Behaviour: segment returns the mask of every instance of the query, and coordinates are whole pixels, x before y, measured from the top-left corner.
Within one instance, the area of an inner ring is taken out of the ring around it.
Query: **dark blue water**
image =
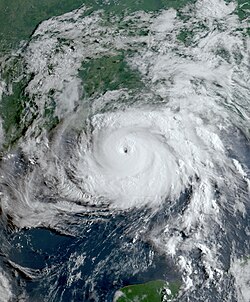
[[[166,278],[170,281],[180,279],[171,263],[166,257],[153,250],[152,246],[144,240],[133,241],[131,226],[137,215],[133,214],[130,218],[120,215],[99,220],[90,220],[85,217],[77,218],[77,223],[72,228],[75,235],[71,236],[62,235],[48,229],[40,228],[19,231],[12,234],[7,234],[9,245],[7,258],[22,267],[14,266],[13,270],[17,271],[17,282],[28,295],[27,301],[112,301],[115,291],[126,285],[140,283],[152,280]]]

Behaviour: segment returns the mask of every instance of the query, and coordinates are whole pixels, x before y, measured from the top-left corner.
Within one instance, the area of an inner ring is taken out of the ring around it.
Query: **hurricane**
[[[238,3],[220,0],[189,1],[180,7],[168,5],[157,10],[136,9],[118,14],[109,9],[111,2],[99,7],[86,4],[75,10],[44,20],[37,26],[28,40],[21,42],[17,49],[2,57],[0,63],[0,101],[2,114],[0,121],[0,228],[2,243],[0,258],[0,301],[131,301],[122,299],[122,287],[160,279],[169,284],[179,284],[176,296],[163,296],[162,301],[215,301],[248,302],[250,297],[249,286],[249,198],[250,190],[249,167],[250,150],[249,117],[249,32],[247,20],[237,15]]]

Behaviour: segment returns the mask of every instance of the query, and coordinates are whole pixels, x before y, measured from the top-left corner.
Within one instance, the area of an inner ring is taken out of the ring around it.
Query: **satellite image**
[[[245,0],[21,0],[0,0],[0,302],[250,302],[250,0]]]

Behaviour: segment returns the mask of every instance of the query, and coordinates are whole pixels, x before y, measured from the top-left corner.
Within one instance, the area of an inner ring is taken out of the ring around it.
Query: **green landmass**
[[[3,127],[5,132],[7,144],[16,140],[18,137],[22,135],[23,127],[21,119],[24,109],[24,102],[26,99],[26,97],[23,90],[22,84],[18,83],[14,83],[13,86],[13,92],[14,93],[9,96],[7,95],[3,95],[2,102],[1,100],[0,107],[1,116],[3,119]]]
[[[95,10],[102,9],[108,13],[119,14],[125,14],[140,10],[149,11],[156,11],[165,8],[172,7],[178,9],[184,6],[189,2],[193,2],[196,0],[153,0],[118,0],[120,1],[112,0],[107,2],[102,0],[52,0],[0,0],[0,53],[7,53],[12,49],[17,48],[21,40],[28,40],[39,23],[54,16],[60,15],[78,8],[83,5],[85,5],[90,9],[85,13],[87,14]]]
[[[27,40],[34,30],[39,23],[53,16],[59,15],[77,8],[83,4],[84,0],[75,0],[71,1],[65,0],[19,0],[0,0],[0,52],[4,53],[9,51],[14,48],[18,47],[20,41]]]
[[[125,56],[122,54],[114,56],[105,56],[95,59],[90,60],[86,62],[83,62],[82,67],[79,71],[79,76],[83,81],[83,85],[85,96],[88,97],[92,96],[96,94],[104,93],[105,91],[116,90],[122,88],[134,89],[140,87],[141,85],[139,74],[135,71],[131,70],[125,60]]]
[[[249,20],[250,10],[250,1],[248,0],[238,0],[237,3],[237,12],[240,19],[240,20],[244,20],[248,18]],[[249,28],[248,29],[249,31]]]
[[[3,127],[5,135],[5,141],[3,147],[7,148],[13,145],[19,138],[23,136],[36,117],[40,114],[38,111],[35,101],[30,97],[26,91],[26,89],[33,76],[32,74],[27,74],[26,71],[25,64],[21,55],[19,55],[9,59],[5,65],[1,66],[2,76],[6,84],[6,89],[3,94],[0,104],[0,116],[3,122]],[[55,114],[56,104],[54,100],[54,92],[51,90],[48,96],[48,100],[45,105],[42,113],[43,115],[43,123],[41,127],[49,131],[57,125],[59,121]]]
[[[54,16],[60,15],[78,8],[83,5],[85,5],[91,9],[87,13],[95,10],[102,9],[108,13],[121,14],[125,14],[140,10],[149,11],[156,11],[165,8],[174,8],[178,10],[185,6],[186,4],[195,2],[197,0],[118,0],[120,1],[112,0],[107,2],[102,0],[74,0],[70,1],[66,0],[0,0],[0,52],[3,53],[9,52],[10,50],[19,46],[20,41],[24,40],[28,40],[31,35],[38,24],[43,21]],[[241,20],[245,20],[249,18],[250,2],[249,0],[238,0],[236,12]],[[246,32],[249,33],[249,27]]]
[[[191,28],[190,26],[188,27],[186,26],[181,29],[177,36],[177,40],[178,40],[186,45],[184,46],[190,46],[194,42],[193,39],[194,38],[196,33],[205,32],[208,30],[208,29],[205,24],[202,23],[204,22],[196,22]]]
[[[25,91],[25,87],[26,88],[31,78],[31,75],[27,76],[24,71],[25,67],[22,59],[19,55],[10,59],[5,65],[6,66],[1,66],[2,72],[2,76],[5,81],[6,85],[6,90],[3,94],[0,104],[0,116],[3,121],[3,127],[5,134],[5,142],[6,146],[16,141],[19,137],[23,135],[29,126],[32,122],[33,117],[35,116],[35,112],[34,108],[29,107],[30,102],[29,97]],[[32,109],[33,113],[31,114]]]
[[[167,283],[163,280],[156,280],[152,281],[142,284],[130,285],[123,288],[118,291],[115,296],[114,302],[162,302],[164,295],[167,301],[172,301],[178,294],[181,286],[180,282]]]
[[[13,49],[19,46],[20,41],[24,40],[28,41],[33,32],[38,24],[46,19],[71,11],[85,4],[88,8],[86,15],[98,9],[103,9],[106,13],[106,17],[116,14],[126,15],[134,11],[142,10],[147,11],[155,11],[165,8],[174,7],[178,12],[178,16],[185,19],[190,17],[189,12],[182,12],[181,9],[188,3],[194,3],[196,0],[158,0],[154,1],[150,0],[111,0],[107,2],[100,0],[43,0],[39,1],[35,0],[0,0],[0,53],[4,54],[8,53]],[[29,78],[24,76],[25,72],[25,67],[21,58],[17,56],[10,62],[4,66],[1,66],[1,76],[10,88],[8,92],[4,94],[0,104],[0,115],[3,120],[3,126],[7,145],[12,143],[22,136],[36,115],[36,110],[34,102],[32,103],[25,91]],[[79,71],[79,76],[83,79],[84,96],[88,97],[104,93],[108,90],[113,90],[122,88],[135,89],[140,88],[142,84],[139,75],[133,70],[131,70],[126,62],[124,53],[113,56],[106,56],[95,59],[91,59],[83,63],[82,67]],[[58,119],[54,114],[56,106],[52,91],[49,100],[44,109],[43,116],[45,122],[43,126],[49,131],[59,123]],[[187,46],[193,43],[191,42],[196,30],[200,30],[200,24],[196,24],[193,28],[183,28],[176,38]],[[249,18],[250,0],[238,0],[236,11],[241,20],[245,20]],[[137,26],[124,21],[117,26],[126,29]],[[148,35],[148,30],[143,28],[138,28],[137,34],[142,35]],[[224,58],[228,59],[228,54],[221,48],[217,53]],[[240,29],[245,34],[250,34],[249,28]],[[59,42],[63,45],[69,43],[66,39]],[[238,54],[237,60],[241,60]],[[47,68],[53,69],[53,65]],[[132,32],[134,33],[135,27]]]

